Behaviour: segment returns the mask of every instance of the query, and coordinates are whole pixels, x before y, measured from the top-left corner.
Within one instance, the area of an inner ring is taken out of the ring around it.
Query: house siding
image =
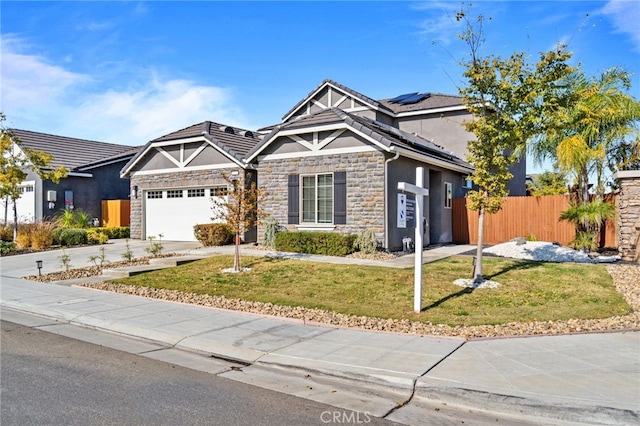
[[[268,194],[262,205],[263,211],[268,215],[277,219],[280,224],[291,230],[296,230],[296,224],[289,224],[287,211],[289,175],[346,171],[346,225],[336,224],[335,231],[342,233],[357,233],[364,230],[371,230],[381,239],[384,235],[384,165],[385,157],[383,153],[375,151],[370,152],[273,160],[264,159],[260,161],[258,168],[260,179],[260,186],[265,188]],[[259,228],[259,241],[262,235]]]

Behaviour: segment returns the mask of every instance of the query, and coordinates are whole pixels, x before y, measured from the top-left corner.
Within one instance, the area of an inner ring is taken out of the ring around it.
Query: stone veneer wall
[[[291,230],[295,230],[297,225],[288,225],[288,174],[304,174],[346,171],[347,193],[347,225],[336,225],[335,231],[342,233],[357,233],[363,230],[372,230],[381,240],[384,235],[384,167],[385,155],[379,152],[358,153],[297,158],[280,160],[261,160],[258,166],[259,186],[265,188],[268,194],[262,206],[265,213],[276,218],[281,225]],[[259,241],[261,241],[262,231],[259,226]]]
[[[617,179],[619,187],[618,208],[618,249],[623,260],[638,261],[640,257],[640,171],[619,171],[614,177]]]
[[[142,211],[143,191],[156,189],[187,188],[206,186],[226,185],[226,181],[221,177],[223,172],[229,173],[232,169],[221,169],[217,170],[185,171],[180,172],[138,175],[131,176],[130,182],[131,188],[136,185],[139,187],[137,199],[132,197],[130,206],[131,210],[130,236],[134,239],[142,239]]]

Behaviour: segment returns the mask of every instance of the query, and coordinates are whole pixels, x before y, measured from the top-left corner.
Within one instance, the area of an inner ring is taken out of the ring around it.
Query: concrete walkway
[[[99,291],[75,286],[47,284],[19,279],[25,275],[37,273],[34,260],[44,260],[43,274],[58,269],[59,250],[0,259],[2,274],[0,301],[2,319],[183,365],[236,380],[408,424],[425,424],[425,415],[433,416],[436,412],[441,424],[478,421],[484,414],[487,424],[500,420],[509,424],[637,424],[640,420],[640,333],[629,332],[467,341],[461,339],[374,332],[303,323],[299,321],[224,310]],[[163,242],[167,252],[212,255],[229,249],[198,249],[196,244]],[[72,266],[79,267],[96,251],[96,246],[67,250],[72,257]],[[471,250],[471,246],[438,248],[425,256],[425,260]],[[118,240],[106,248],[108,260],[118,260],[125,243]],[[301,256],[302,260],[351,262],[355,259]],[[131,241],[131,248],[144,255],[145,242]],[[117,335],[136,339],[127,344],[114,340]],[[377,261],[393,268],[400,265]]]

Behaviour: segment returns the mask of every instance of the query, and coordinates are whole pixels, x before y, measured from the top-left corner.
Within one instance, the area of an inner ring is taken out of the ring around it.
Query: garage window
[[[167,193],[167,198],[182,198],[183,196],[183,190],[168,190]]]
[[[213,197],[224,197],[228,195],[228,190],[227,186],[219,186],[210,189],[210,196]]]
[[[205,195],[205,189],[203,188],[201,189],[190,189],[187,191],[187,195],[189,198],[198,197],[204,197]]]
[[[162,191],[148,191],[147,194],[147,198],[150,199],[159,199],[163,198],[163,194]]]

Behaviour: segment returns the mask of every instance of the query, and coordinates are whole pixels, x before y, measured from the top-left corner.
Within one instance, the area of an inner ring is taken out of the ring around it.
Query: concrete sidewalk
[[[473,412],[467,420],[477,420],[479,413],[486,413],[487,424],[499,419],[516,424],[637,424],[640,420],[640,333],[631,332],[482,340],[466,342],[462,339],[373,332],[305,323],[301,321],[270,317],[99,291],[80,287],[38,283],[19,279],[32,259],[2,258],[2,277],[0,301],[2,319],[37,327],[62,334],[87,335],[87,329],[135,338],[135,353],[176,363],[188,354],[186,365],[228,378],[408,424],[424,424],[425,415],[437,412],[444,424],[449,424],[450,414],[456,412],[455,421],[461,421],[460,412]],[[216,360],[232,360],[236,368],[222,368]],[[181,247],[181,253],[205,252],[194,247]],[[51,263],[59,253],[38,254]],[[73,254],[78,258],[91,252],[87,249]]]

